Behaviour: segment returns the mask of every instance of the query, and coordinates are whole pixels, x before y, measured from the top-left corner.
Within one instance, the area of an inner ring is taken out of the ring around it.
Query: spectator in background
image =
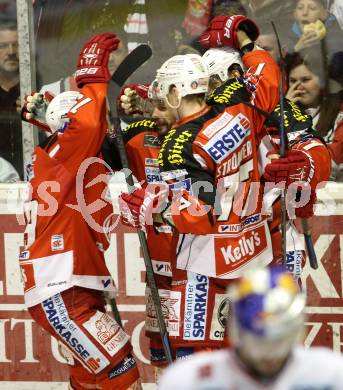
[[[331,13],[335,16],[342,30],[343,28],[343,4],[342,0],[328,0],[329,4],[329,8]]]
[[[287,98],[302,105],[313,116],[313,125],[317,135],[322,137],[326,140],[331,155],[332,163],[331,179],[338,181],[343,181],[343,94],[342,87],[339,83],[329,80],[329,85],[325,85],[325,78],[321,67],[318,63],[317,58],[308,56],[304,60],[297,52],[286,57],[286,68],[289,84],[289,89],[287,93]]]
[[[19,75],[19,67],[18,46],[17,27],[15,21],[0,22],[0,156],[10,162],[20,174],[22,176],[23,169],[22,154],[22,141],[21,120],[16,111],[16,99],[20,96]]]
[[[343,32],[340,27],[335,16],[327,11],[327,0],[295,0],[294,17],[294,22],[291,28],[288,39],[288,50],[291,52],[295,51],[298,52],[306,48],[311,47],[316,51],[318,47],[323,54],[327,54],[329,61],[334,53],[341,49],[343,40]]]
[[[16,182],[20,180],[20,178],[17,172],[13,166],[7,161],[4,158],[0,157],[0,183],[12,183]]]

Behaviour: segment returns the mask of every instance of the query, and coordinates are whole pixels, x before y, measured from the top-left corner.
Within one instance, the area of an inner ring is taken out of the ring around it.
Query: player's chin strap
[[[280,109],[280,156],[282,159],[285,155],[286,150],[288,146],[288,140],[284,124],[284,87],[283,83],[284,77],[284,63],[283,59],[281,46],[280,41],[274,22],[271,22],[277,42],[280,60],[280,87],[279,91]],[[306,247],[308,254],[310,265],[313,269],[318,269],[318,263],[307,219],[301,219]],[[287,211],[286,204],[286,191],[284,188],[281,193],[281,221],[282,243],[282,247],[283,263],[285,267],[287,265],[286,246]]]

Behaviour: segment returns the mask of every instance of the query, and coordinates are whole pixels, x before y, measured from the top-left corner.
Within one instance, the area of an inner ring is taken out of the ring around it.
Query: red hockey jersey
[[[267,206],[268,201],[272,204],[280,194],[278,189],[275,194],[269,194],[269,201],[265,197],[265,186],[262,177],[265,165],[268,161],[266,153],[272,149],[271,136],[264,126],[265,116],[259,111],[243,103],[239,103],[225,108],[218,116],[213,113],[214,107],[182,120],[167,134],[162,145],[159,160],[163,179],[172,185],[181,181],[185,189],[182,194],[174,197],[171,208],[172,220],[180,236],[177,248],[177,268],[213,277],[229,279],[239,277],[244,269],[251,266],[265,266],[273,260],[273,252],[269,223],[272,216]],[[277,65],[269,54],[263,51],[254,51],[243,56],[244,65],[248,70],[245,78],[254,88],[251,103],[266,112],[272,112],[279,101],[279,70]],[[292,147],[303,148],[312,156],[315,165],[313,181],[313,185],[322,180],[327,180],[329,171],[329,158],[327,150],[323,143],[313,138],[308,138]],[[225,103],[225,98],[234,92],[236,86],[230,83],[217,103]]]
[[[104,252],[108,246],[106,235],[106,228],[111,220],[113,211],[107,188],[108,171],[100,157],[101,146],[107,129],[106,112],[106,104],[107,84],[86,84],[81,91],[81,96],[77,103],[69,113],[70,122],[63,133],[56,133],[34,151],[30,168],[30,178],[31,194],[24,206],[27,223],[24,236],[25,244],[24,250],[20,255],[20,264],[24,283],[25,301],[28,307],[35,305],[57,293],[74,286],[78,286],[107,291],[114,290],[114,284],[104,260]]]

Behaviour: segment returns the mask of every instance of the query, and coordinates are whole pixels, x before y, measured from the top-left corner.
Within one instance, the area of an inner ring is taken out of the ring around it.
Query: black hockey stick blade
[[[123,60],[114,73],[111,80],[119,86],[122,87],[127,79],[141,66],[152,56],[152,51],[149,45],[145,44],[141,44],[128,54],[128,56]]]

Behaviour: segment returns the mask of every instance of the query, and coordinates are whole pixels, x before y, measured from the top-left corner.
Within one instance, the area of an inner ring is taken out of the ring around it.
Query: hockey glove
[[[299,150],[292,149],[287,151],[284,158],[277,158],[273,159],[270,163],[266,165],[264,175],[266,181],[274,182],[278,183],[285,182],[286,188],[290,186],[290,184],[297,182],[306,182],[310,183],[313,177],[314,173],[314,167],[313,160],[311,156],[304,152]]]
[[[120,94],[120,107],[127,115],[140,114],[138,115],[152,114],[153,107],[149,100],[148,95],[149,84],[133,84],[124,87]]]
[[[244,31],[251,40],[254,41],[259,37],[259,30],[256,24],[250,19],[242,15],[235,15],[231,16],[218,16],[211,20],[206,32],[202,34],[199,41],[204,47],[211,48],[227,46],[240,50],[237,34],[238,30]]]
[[[108,65],[109,56],[111,52],[117,49],[120,41],[115,34],[109,33],[103,33],[94,36],[87,41],[83,47],[80,53],[77,64],[77,70],[75,74],[75,79],[78,87],[81,88],[84,84],[91,83],[105,83],[111,78]]]
[[[303,206],[299,207],[295,207],[295,209],[294,209],[296,217],[303,218],[309,218],[313,216],[314,214],[314,206],[316,202],[316,198],[317,199],[315,190],[312,190],[311,188],[311,192],[309,201]]]
[[[37,127],[41,130],[51,133],[51,130],[45,121],[45,116],[47,107],[50,102],[54,97],[51,93],[47,92],[43,94],[34,92],[30,95],[25,95],[24,99],[24,103],[21,112],[21,116],[22,120],[28,122]]]
[[[143,188],[134,190],[131,194],[126,193],[122,193],[119,198],[119,208],[122,222],[127,225],[144,230],[146,225],[152,225],[153,221],[152,214],[160,212],[156,209],[162,205],[166,204],[168,193],[167,189],[163,189],[156,194],[153,192]]]

